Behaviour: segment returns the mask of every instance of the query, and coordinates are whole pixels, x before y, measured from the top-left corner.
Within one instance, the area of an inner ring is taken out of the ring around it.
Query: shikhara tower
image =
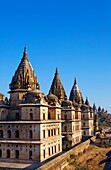
[[[54,78],[50,89],[49,93],[53,94],[58,97],[58,98],[60,102],[66,99],[67,98],[63,85],[62,85],[58,71],[57,67],[56,70]]]
[[[94,118],[93,114],[93,110],[96,116],[96,113],[91,107],[87,99],[84,105],[84,103],[82,95],[75,79],[74,84],[70,93],[69,101],[67,98],[65,90],[61,82],[59,74],[57,68],[48,95],[44,96],[44,93],[40,89],[40,85],[28,58],[27,52],[25,47],[21,61],[15,73],[9,86],[10,90],[9,92],[10,96],[10,99],[5,98],[3,94],[0,94],[0,160],[4,160],[8,162],[27,162],[31,163],[36,162],[41,162],[63,151],[61,149],[66,149],[71,147],[80,142],[81,142],[82,136],[88,136],[93,135],[94,126],[97,126],[97,119]],[[96,123],[94,123],[94,119],[96,121]],[[94,129],[97,130],[97,128]]]
[[[15,72],[15,73],[9,86],[10,90],[9,92],[10,94],[10,103],[11,107],[15,108],[15,110],[17,106],[22,102],[22,98],[25,93],[30,90],[33,90],[35,87],[35,85],[37,89],[40,89],[40,86],[38,82],[37,78],[31,65],[28,58],[27,54],[26,47],[24,49],[23,56],[19,65],[16,71]]]
[[[59,103],[52,106],[47,103],[50,101],[46,101],[44,95],[40,90],[40,86],[38,82],[37,78],[27,56],[26,48],[25,46],[22,59],[12,79],[10,86],[10,101],[8,102],[4,100],[3,96],[1,97],[0,110],[1,119],[0,120],[0,159],[4,159],[11,162],[30,162],[28,163],[37,162],[41,162],[61,152],[62,150],[62,146],[61,123],[61,109]]]
[[[73,88],[72,86],[72,88],[70,94],[69,100],[71,100],[71,101],[76,103],[79,104],[83,104],[83,99],[82,94],[79,88],[75,77]]]

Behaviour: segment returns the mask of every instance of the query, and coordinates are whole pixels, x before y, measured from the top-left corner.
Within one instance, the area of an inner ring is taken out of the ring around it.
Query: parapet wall
[[[82,152],[86,151],[84,150],[88,148],[92,140],[93,142],[95,138],[96,137],[91,137],[93,138],[89,139],[86,141],[80,144],[72,149],[70,149],[70,150],[55,158],[42,166],[36,169],[37,170],[62,170],[66,165],[67,167],[68,162],[70,158],[71,153],[72,154],[77,155],[80,153],[84,153]]]

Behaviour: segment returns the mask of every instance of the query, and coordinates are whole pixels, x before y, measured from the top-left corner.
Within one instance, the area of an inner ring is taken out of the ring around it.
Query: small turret
[[[26,47],[25,45],[23,55],[23,59],[28,59],[26,48]]]
[[[89,101],[87,96],[86,99],[85,104],[90,107]]]
[[[97,109],[95,103],[93,105],[93,112],[96,113],[97,113]]]

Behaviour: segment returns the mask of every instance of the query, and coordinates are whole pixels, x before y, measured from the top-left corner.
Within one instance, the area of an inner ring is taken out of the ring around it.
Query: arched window
[[[1,120],[4,120],[4,109],[1,114]]]
[[[90,118],[94,117],[92,115],[92,111],[90,114]]]
[[[78,119],[78,111],[75,111],[75,119]]]
[[[64,118],[66,121],[67,119],[67,115],[65,113]]]
[[[15,138],[19,138],[19,131],[17,129],[15,132]]]
[[[45,159],[46,153],[45,148],[43,151],[43,156]]]
[[[53,145],[52,147],[52,155],[53,153]]]
[[[32,159],[32,151],[29,151],[29,159]]]
[[[32,139],[33,137],[33,133],[31,129],[29,132],[29,138]]]
[[[0,158],[2,158],[2,150],[0,148]]]
[[[15,153],[15,158],[18,159],[19,159],[19,150],[16,150]]]
[[[33,113],[30,113],[30,120],[33,120]]]
[[[16,113],[15,117],[16,115],[15,119],[18,120],[19,120],[19,113]]]
[[[7,132],[7,138],[11,138],[11,131],[9,129]]]
[[[85,122],[83,122],[83,126],[85,127]]]
[[[49,157],[51,153],[50,152],[50,148],[48,148],[48,149]]]
[[[7,158],[10,158],[10,150],[8,148],[6,155]]]
[[[64,130],[66,133],[67,129],[67,126],[64,126]]]
[[[0,138],[3,138],[3,130],[0,130]]]
[[[50,114],[49,112],[48,114],[48,119],[50,120],[51,119]]]

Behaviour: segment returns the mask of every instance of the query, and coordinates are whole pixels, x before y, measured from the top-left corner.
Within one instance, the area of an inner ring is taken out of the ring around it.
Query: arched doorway
[[[19,150],[16,150],[15,153],[15,158],[18,159],[19,159]]]

